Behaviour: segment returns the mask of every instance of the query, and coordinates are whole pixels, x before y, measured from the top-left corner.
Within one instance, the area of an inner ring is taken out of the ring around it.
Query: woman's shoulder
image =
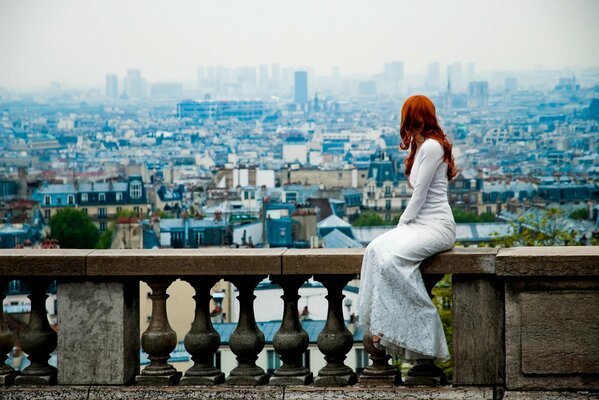
[[[442,144],[438,141],[434,139],[430,138],[427,138],[421,145],[423,153],[424,152],[429,153],[435,155],[433,154],[438,154],[442,155],[444,152]]]

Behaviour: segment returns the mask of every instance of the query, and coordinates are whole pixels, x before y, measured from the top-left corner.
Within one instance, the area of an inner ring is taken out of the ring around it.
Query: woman
[[[449,355],[440,317],[425,288],[419,267],[422,260],[438,252],[452,248],[455,242],[455,223],[447,198],[448,181],[457,174],[451,152],[452,147],[438,124],[433,103],[425,96],[419,95],[408,98],[402,107],[401,140],[400,149],[410,151],[405,163],[408,182],[413,189],[413,194],[396,227],[373,240],[366,248],[360,276],[361,280],[358,303],[359,321],[362,331],[372,333],[375,347],[409,360],[429,358],[448,359]]]

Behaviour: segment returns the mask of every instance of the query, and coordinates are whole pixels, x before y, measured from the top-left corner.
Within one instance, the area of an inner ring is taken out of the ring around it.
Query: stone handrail
[[[21,345],[31,361],[30,367],[17,374],[6,366],[0,368],[0,384],[109,385],[135,383],[139,385],[272,385],[352,386],[356,381],[356,374],[343,362],[352,345],[351,335],[345,326],[341,312],[343,287],[360,273],[364,249],[207,249],[104,250],[0,250],[0,283],[22,278],[31,290],[31,315],[28,327],[21,335]],[[453,282],[453,332],[454,387],[491,387],[495,399],[505,390],[599,390],[599,247],[525,247],[506,249],[480,248],[457,248],[426,259],[421,268],[428,290],[443,274],[451,274]],[[220,339],[210,322],[208,307],[211,287],[221,278],[231,281],[239,290],[240,314],[237,328],[231,337],[230,346],[240,364],[227,378],[212,364],[212,355],[219,349]],[[299,287],[310,277],[321,282],[328,291],[329,310],[325,327],[317,343],[327,362],[315,378],[301,363],[301,355],[307,347],[307,335],[299,323],[297,305]],[[282,365],[271,377],[254,363],[264,344],[264,337],[256,325],[253,308],[254,288],[266,275],[282,287],[284,307],[281,327],[272,344],[281,357]],[[184,342],[195,364],[183,376],[166,362],[176,343],[176,337],[168,323],[166,289],[177,277],[188,281],[195,290],[195,320]],[[401,383],[436,385],[443,380],[427,360],[417,363],[403,383],[397,369],[389,365],[389,356],[371,346],[369,334],[364,334],[364,347],[373,362],[360,376],[358,386],[393,386]],[[152,314],[149,328],[142,336],[142,346],[152,362],[139,373],[139,280],[151,286]],[[45,287],[53,279],[58,280],[58,306],[59,333],[52,331],[45,316]],[[0,353],[7,354],[12,347],[11,335],[0,313]],[[108,347],[112,354],[90,366],[89,359],[76,354],[101,352]],[[46,362],[55,347],[58,352],[58,372]]]

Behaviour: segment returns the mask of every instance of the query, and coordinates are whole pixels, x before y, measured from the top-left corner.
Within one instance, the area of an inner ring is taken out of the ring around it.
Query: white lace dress
[[[361,271],[358,304],[359,325],[364,333],[368,331],[381,337],[381,344],[388,354],[394,354],[409,360],[428,358],[449,359],[449,353],[440,317],[425,288],[419,267],[422,260],[438,252],[452,248],[455,242],[455,223],[447,199],[447,164],[442,161],[443,151],[441,144],[433,139],[428,139],[417,148],[413,166],[409,179],[414,191],[397,227],[377,237],[366,248]]]

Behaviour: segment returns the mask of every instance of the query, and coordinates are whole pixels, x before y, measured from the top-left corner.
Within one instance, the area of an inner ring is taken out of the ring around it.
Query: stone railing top
[[[288,249],[282,248],[248,249],[204,248],[197,249],[113,250],[71,250],[64,249],[42,250],[22,249],[0,250],[0,276],[13,277],[40,276],[152,276],[235,275],[268,274],[272,275],[323,274],[359,274],[365,249]],[[599,246],[591,247],[527,247],[503,249],[485,248],[467,248],[459,247],[433,256],[423,262],[422,271],[429,274],[494,274],[505,276],[599,276]]]

